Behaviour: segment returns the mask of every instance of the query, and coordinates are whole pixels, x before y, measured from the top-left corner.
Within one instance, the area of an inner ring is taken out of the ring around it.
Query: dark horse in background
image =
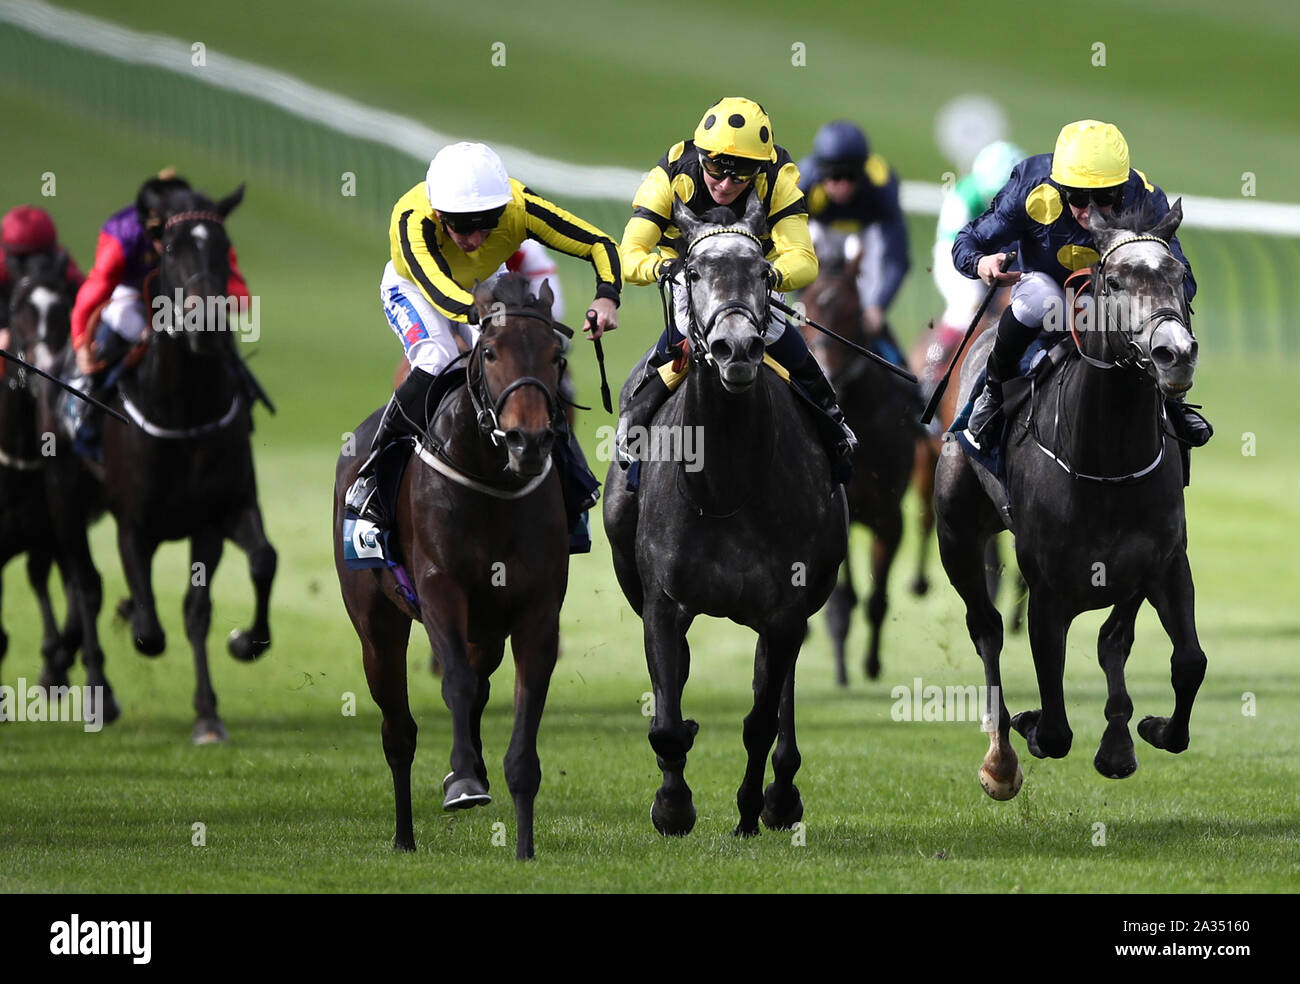
[[[966,604],[968,630],[984,665],[990,695],[986,712],[991,745],[979,773],[982,787],[996,800],[1016,795],[1023,777],[1007,734],[1014,726],[1036,757],[1065,757],[1073,742],[1062,691],[1066,636],[1071,621],[1082,611],[1111,607],[1098,639],[1098,656],[1108,684],[1107,725],[1093,763],[1102,776],[1123,779],[1138,768],[1129,723],[1133,708],[1124,682],[1124,667],[1134,639],[1134,621],[1143,600],[1150,600],[1173,643],[1172,674],[1175,704],[1171,718],[1148,716],[1138,726],[1139,735],[1153,746],[1177,753],[1188,747],[1190,712],[1207,665],[1194,622],[1194,590],[1187,555],[1181,454],[1164,418],[1164,397],[1185,393],[1192,385],[1198,353],[1183,292],[1184,268],[1165,245],[1183,218],[1179,201],[1155,227],[1142,215],[1090,216],[1090,228],[1101,257],[1096,269],[1092,323],[1073,335],[1076,349],[1013,416],[1006,448],[1007,494],[996,479],[962,454],[943,454],[936,475],[936,498],[941,556],[948,576]],[[1009,718],[1001,690],[1002,621],[986,590],[982,559],[986,540],[1010,522],[1020,566],[1029,587],[1028,628],[1042,706]],[[962,381],[963,399],[968,398],[994,337],[988,332],[968,359]]]
[[[691,310],[689,375],[656,415],[654,426],[672,428],[683,439],[691,427],[702,439],[701,469],[692,471],[680,460],[643,460],[638,491],[629,491],[624,470],[615,462],[607,477],[604,519],[619,583],[633,609],[641,616],[654,702],[649,738],[664,777],[651,809],[652,824],[663,835],[685,835],[693,828],[697,814],[683,772],[699,725],[682,716],[682,694],[691,667],[687,631],[698,614],[727,618],[757,631],[752,710],[743,723],[748,765],[737,796],[740,836],[758,834],[760,817],[770,829],[787,828],[802,818],[803,805],[793,780],[800,763],[794,724],[795,663],[811,616],[827,601],[847,547],[846,508],[811,420],[786,382],[763,368],[769,268],[759,241],[766,231],[759,196],[754,194],[742,222],[731,226],[727,212],[717,209],[700,220],[674,200],[673,222],[680,231]],[[765,758],[780,730],[772,761],[776,780],[764,791]],[[623,388],[624,404],[644,370],[644,358]]]
[[[451,771],[444,780],[444,810],[464,809],[491,802],[479,728],[490,690],[490,677],[502,661],[508,636],[515,661],[514,728],[503,766],[517,818],[517,859],[534,857],[534,802],[542,778],[536,738],[558,649],[560,609],[566,592],[569,561],[567,527],[559,477],[553,470],[551,452],[561,411],[557,394],[563,365],[562,346],[549,313],[553,298],[547,285],[534,299],[523,276],[511,274],[479,287],[474,294],[484,331],[467,358],[466,385],[441,388],[442,399],[426,408],[427,432],[404,471],[394,512],[396,530],[391,536],[414,587],[418,608],[403,595],[389,569],[351,570],[345,564],[340,536],[346,494],[364,456],[344,453],[336,465],[333,534],[336,566],[344,603],[358,635],[371,694],[383,713],[382,744],[392,775],[396,807],[396,849],[415,850],[410,781],[418,731],[408,703],[407,648],[412,619],[421,621],[443,668],[442,694],[452,718]],[[368,446],[378,429],[383,407],[370,415],[356,432],[358,447]]]
[[[55,559],[55,533],[46,502],[44,472],[52,448],[38,428],[36,391],[39,377],[11,363],[0,363],[0,568],[14,557],[26,553],[28,577],[39,603],[42,625],[42,687],[67,687],[68,673],[75,650],[78,627],[71,621],[62,634],[57,627],[48,588],[49,574]],[[38,254],[29,264],[10,296],[12,353],[46,372],[51,372],[56,357],[69,339],[71,302],[65,278]],[[90,668],[91,685],[106,686],[101,666]],[[0,661],[8,649],[8,636],[0,627]]]
[[[914,462],[918,433],[917,410],[910,393],[911,386],[874,362],[805,324],[800,331],[832,384],[846,419],[860,441],[847,494],[851,522],[867,526],[873,533],[871,549],[871,589],[866,603],[869,637],[864,667],[868,677],[875,680],[880,674],[881,635],[887,608],[888,577],[903,534],[902,500]],[[801,295],[807,317],[858,343],[865,344],[857,279],[861,253],[848,258],[845,248],[850,239],[837,233],[815,235],[819,261],[819,277]],[[852,614],[858,600],[851,575],[851,565],[846,559],[841,578],[827,603],[827,622],[836,664],[836,682],[843,687],[849,683],[844,652]]]
[[[170,191],[159,209],[164,217],[160,266],[151,293],[154,330],[139,365],[122,375],[113,405],[135,422],[128,426],[110,418],[103,425],[103,499],[116,520],[119,552],[130,593],[129,611],[136,650],[153,657],[165,649],[165,635],[157,615],[152,585],[152,558],[162,541],[190,539],[191,565],[183,607],[186,634],[193,651],[196,677],[194,741],[201,744],[226,739],[209,673],[206,639],[211,619],[210,587],[227,538],[247,552],[257,607],[250,630],[232,630],[227,644],[233,658],[247,662],[260,657],[270,645],[269,599],[277,555],[265,536],[257,494],[250,438],[252,418],[249,378],[239,355],[224,299],[229,273],[229,241],[224,222],[243,197],[243,186],[217,203],[192,190]],[[61,485],[78,481],[87,467],[72,455],[60,454],[50,475],[56,519],[71,540],[79,536],[77,581],[86,586],[83,602],[84,645],[98,651],[95,625],[101,601],[99,578],[84,547],[86,518],[78,497],[58,491]],[[52,400],[45,402],[50,421],[55,417]]]

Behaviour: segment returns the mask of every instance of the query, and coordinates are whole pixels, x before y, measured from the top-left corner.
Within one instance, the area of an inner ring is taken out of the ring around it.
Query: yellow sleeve
[[[473,306],[473,296],[452,278],[450,269],[437,244],[436,227],[433,221],[414,208],[403,198],[395,208],[391,233],[392,258],[397,272],[418,285],[428,301],[449,319],[465,323]]]
[[[796,290],[809,285],[816,279],[819,269],[809,230],[807,209],[803,194],[799,188],[799,173],[796,163],[788,162],[779,172],[771,199],[769,217],[773,247],[776,256],[773,263],[780,276],[777,289],[781,291]]]
[[[654,252],[665,230],[671,223],[673,194],[666,171],[657,165],[649,174],[636,193],[633,204],[633,214],[624,231],[620,248],[624,275],[629,283],[643,285],[655,283],[659,265],[665,257],[676,255],[675,251],[668,249]]]
[[[550,247],[572,256],[588,260],[596,271],[596,296],[609,298],[618,304],[622,286],[622,269],[618,248],[612,239],[601,230],[526,188],[522,188],[525,211],[525,226],[529,235]]]

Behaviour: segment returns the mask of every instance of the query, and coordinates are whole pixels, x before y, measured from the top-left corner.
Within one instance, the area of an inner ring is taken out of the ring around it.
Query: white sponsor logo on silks
[[[357,558],[383,558],[383,553],[377,525],[367,520],[357,519],[352,531],[352,544]]]
[[[203,297],[193,295],[187,296],[181,288],[176,288],[171,299],[165,295],[154,296],[151,303],[153,310],[152,327],[155,332],[168,333],[231,330],[242,336],[242,341],[255,342],[260,339],[260,296],[218,295]]]
[[[130,955],[134,964],[148,964],[151,959],[151,921],[81,921],[78,913],[73,913],[68,921],[57,921],[51,924],[50,952],[54,955],[84,956],[89,955]]]
[[[99,732],[103,726],[103,686],[83,686],[35,687],[28,689],[25,677],[19,677],[16,686],[0,685],[0,720],[11,722],[29,722],[82,721],[84,732]]]
[[[637,425],[628,427],[625,448],[628,454],[641,461],[670,462],[682,462],[686,471],[693,473],[703,469],[704,429],[699,426],[669,425],[652,425],[648,427]],[[600,461],[614,461],[618,454],[616,427],[603,424],[596,432],[598,441],[597,456]]]

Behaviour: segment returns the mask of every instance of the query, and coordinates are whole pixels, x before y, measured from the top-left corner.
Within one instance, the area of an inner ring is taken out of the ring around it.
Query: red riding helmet
[[[0,222],[0,242],[8,253],[15,255],[20,255],[52,249],[58,241],[55,226],[49,214],[42,209],[27,204],[11,209]]]

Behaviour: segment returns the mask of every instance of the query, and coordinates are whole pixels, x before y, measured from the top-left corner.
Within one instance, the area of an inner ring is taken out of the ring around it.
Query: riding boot
[[[1042,329],[1037,326],[1027,326],[1017,320],[1010,305],[1004,311],[996,329],[996,338],[987,363],[985,388],[975,402],[970,414],[967,430],[971,437],[986,451],[990,451],[993,444],[1000,440],[1002,423],[1003,382],[1015,375],[1017,365],[1029,345]]]
[[[403,437],[419,437],[426,425],[426,405],[429,389],[435,378],[423,369],[412,367],[409,374],[394,392],[386,408],[371,446],[371,451],[345,496],[346,508],[362,518],[386,528],[389,521],[376,493],[377,485],[375,466],[378,459],[392,442]]]
[[[832,385],[822,372],[815,358],[807,357],[799,367],[793,369],[787,368],[793,381],[798,383],[821,411],[822,415],[816,418],[821,435],[831,462],[832,476],[835,482],[847,486],[852,476],[853,456],[859,446],[856,436],[846,422]]]
[[[1203,415],[1197,412],[1198,407],[1187,404],[1178,398],[1167,398],[1165,402],[1166,414],[1172,429],[1177,438],[1191,447],[1203,447],[1213,435],[1213,427]]]
[[[552,453],[554,463],[559,474],[569,532],[569,550],[570,554],[590,552],[591,546],[587,513],[598,502],[600,483],[588,466],[583,450],[576,436],[562,418],[556,429],[556,436]]]
[[[70,381],[71,386],[101,402],[107,402],[114,394],[119,373],[115,371],[132,347],[131,343],[112,330],[102,332],[96,355],[100,367],[86,375],[79,374]],[[76,453],[97,463],[102,463],[103,453],[102,447],[103,413],[92,404],[69,394],[64,396],[67,428],[72,436],[73,449]]]
[[[616,434],[616,447],[620,466],[626,470],[638,457],[636,451],[647,443],[642,437],[648,430],[656,414],[675,389],[653,365],[647,365],[647,374],[624,406],[618,422]]]

